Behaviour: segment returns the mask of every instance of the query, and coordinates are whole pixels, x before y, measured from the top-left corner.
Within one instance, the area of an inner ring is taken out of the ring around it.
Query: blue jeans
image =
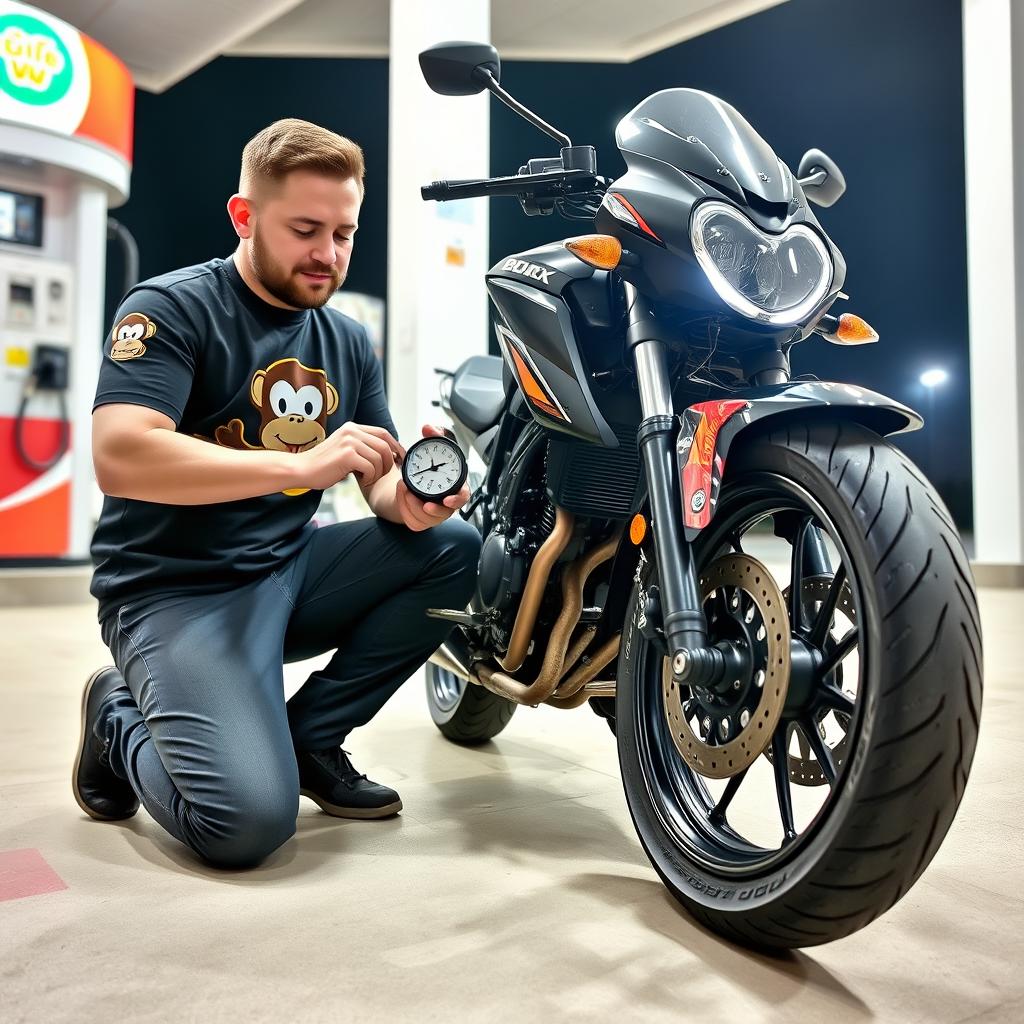
[[[126,684],[112,692],[101,708],[98,730],[112,740],[110,759],[114,772],[128,780],[149,813],[167,831],[212,864],[228,867],[253,866],[294,835],[299,791],[295,752],[339,746],[352,729],[367,723],[449,634],[451,625],[423,614],[428,607],[465,607],[475,587],[480,543],[479,531],[457,516],[420,534],[375,517],[313,530],[304,548],[280,569],[234,590],[214,594],[168,593],[128,601],[101,623],[102,635]],[[312,657],[334,648],[336,652],[325,668],[312,674],[286,705],[283,688],[283,663]]]

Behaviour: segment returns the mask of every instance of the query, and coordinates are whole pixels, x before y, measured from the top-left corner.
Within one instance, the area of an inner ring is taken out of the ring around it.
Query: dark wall
[[[734,104],[794,170],[806,148],[821,147],[840,164],[848,180],[848,195],[818,216],[847,258],[849,309],[863,315],[883,336],[878,346],[843,350],[814,339],[796,349],[794,371],[856,383],[885,392],[929,414],[930,428],[899,442],[938,484],[962,526],[970,523],[970,455],[960,0],[791,0],[779,6],[629,65],[505,62],[502,84],[579,143],[596,145],[601,172],[613,177],[625,169],[614,144],[614,124],[646,95],[663,88],[685,86],[707,90]],[[133,198],[117,214],[139,238],[143,277],[231,252],[235,242],[223,205],[235,188],[241,147],[255,132],[278,117],[299,115],[358,140],[366,152],[368,189],[349,280],[352,289],[385,295],[388,65],[386,60],[220,58],[160,96],[139,93]],[[491,206],[491,259],[587,229],[587,223],[525,217],[513,199],[496,199]],[[496,102],[492,106],[491,173],[512,173],[529,157],[555,154],[556,144]],[[931,364],[947,367],[952,379],[929,400],[916,379]],[[458,117],[460,99],[452,98],[452,117]]]
[[[387,195],[388,61],[260,58],[219,58],[162,94],[137,93],[135,158],[130,201],[112,214],[126,224],[139,242],[141,278],[231,253],[237,243],[224,206],[237,188],[241,151],[245,143],[262,128],[281,117],[302,117],[350,137],[363,146],[366,162],[366,195],[348,281],[351,289],[384,297],[386,281]],[[108,270],[108,301],[117,302],[122,270],[114,258]]]
[[[595,144],[601,172],[613,177],[625,169],[614,145],[614,126],[640,99],[660,89],[684,86],[711,92],[734,105],[794,170],[806,148],[820,147],[836,160],[846,176],[849,190],[836,206],[818,213],[822,224],[843,251],[848,263],[848,309],[864,316],[882,335],[880,345],[844,350],[813,339],[794,352],[794,372],[863,384],[919,408],[929,419],[929,428],[899,442],[936,482],[962,526],[970,522],[970,449],[960,0],[791,0],[784,4],[626,66],[509,62],[503,66],[502,85],[578,142]],[[526,218],[513,200],[492,202],[491,259],[588,229],[556,218]],[[497,104],[492,115],[492,173],[513,173],[528,156],[554,155],[556,144]],[[929,399],[918,382],[920,371],[935,364],[948,368],[952,380]]]

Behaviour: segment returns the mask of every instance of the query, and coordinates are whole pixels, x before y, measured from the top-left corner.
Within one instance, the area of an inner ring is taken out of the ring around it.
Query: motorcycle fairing
[[[842,415],[859,422],[885,436],[920,429],[924,420],[915,411],[877,392],[840,383],[814,381],[767,386],[746,391],[743,398],[698,403],[688,408],[679,416],[681,427],[676,449],[686,540],[692,543],[713,518],[730,447],[741,432],[756,422],[817,407],[843,410]]]
[[[695,89],[675,88],[660,91],[644,99],[616,127],[616,142],[624,155],[633,154],[669,165],[694,177],[744,205],[761,204],[782,209],[772,212],[782,217],[796,209],[798,188],[789,169],[777,156],[769,145],[733,106],[709,94]]]
[[[604,281],[608,275],[585,264],[559,243],[540,247],[501,260],[486,276],[487,288],[496,313],[495,326],[500,349],[521,390],[535,419],[544,426],[610,448],[618,448],[619,441],[596,402],[580,349],[580,340],[568,296],[573,285],[582,286],[599,274]],[[603,309],[596,316],[607,315]]]

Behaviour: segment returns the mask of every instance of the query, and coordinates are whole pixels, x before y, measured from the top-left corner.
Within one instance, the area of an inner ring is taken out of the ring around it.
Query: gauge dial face
[[[438,437],[419,442],[408,452],[405,468],[407,483],[421,497],[427,500],[438,500],[458,490],[461,485],[465,467],[463,454],[450,440]]]

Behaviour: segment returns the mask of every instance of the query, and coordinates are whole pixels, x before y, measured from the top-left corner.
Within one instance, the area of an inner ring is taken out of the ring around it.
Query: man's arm
[[[391,471],[365,487],[361,482],[360,487],[371,512],[378,517],[407,527],[418,532],[437,525],[449,518],[468,501],[470,494],[468,484],[463,486],[461,491],[444,499],[442,503],[421,501],[408,490],[402,477],[400,461],[396,463]],[[424,436],[443,436],[444,430],[428,425],[423,428]]]
[[[379,518],[395,523],[404,524],[397,498],[397,487],[402,478],[400,465],[396,465],[390,472],[369,486],[359,485],[364,497],[372,513]]]
[[[325,489],[351,473],[369,486],[391,471],[396,455],[405,455],[398,443],[383,428],[346,423],[312,450],[297,454],[264,450],[237,451],[176,432],[173,419],[148,407],[125,404],[102,405],[93,413],[93,457],[98,485],[108,495],[166,504],[197,505],[240,500],[293,488]]]
[[[240,451],[224,447],[176,432],[173,419],[148,407],[120,404],[111,404],[99,407],[93,415],[93,458],[97,482],[103,492],[109,495],[165,504],[196,505],[232,501],[276,492],[297,486],[295,461],[288,453],[269,451]]]

